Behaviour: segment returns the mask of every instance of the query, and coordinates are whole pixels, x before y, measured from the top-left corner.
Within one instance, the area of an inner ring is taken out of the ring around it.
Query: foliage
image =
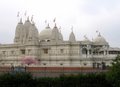
[[[120,56],[118,55],[113,61],[112,66],[111,66],[109,71],[105,73],[81,73],[78,75],[63,75],[59,77],[53,78],[45,77],[33,78],[31,74],[29,73],[23,72],[11,73],[1,74],[0,77],[0,87],[120,87]]]
[[[13,74],[9,73],[4,74],[0,75],[0,87],[112,87],[105,78],[106,77],[105,75],[107,74],[102,73],[90,74],[86,74],[72,75],[66,76],[64,75],[59,77],[53,78],[44,77],[40,78],[33,78],[31,74],[29,73],[17,73]]]
[[[120,56],[118,55],[113,61],[110,71],[107,73],[107,79],[109,82],[110,83],[114,86],[112,87],[120,87]]]
[[[30,87],[34,87],[35,83],[34,85],[34,81],[31,74],[27,73],[13,73],[15,74],[11,73],[7,73],[0,75],[0,87],[14,87],[12,86],[17,87],[27,87],[25,86]],[[31,82],[31,83],[30,84],[30,82]]]

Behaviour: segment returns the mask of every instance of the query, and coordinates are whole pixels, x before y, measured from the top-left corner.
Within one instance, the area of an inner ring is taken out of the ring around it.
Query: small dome
[[[99,34],[93,41],[94,44],[103,45],[108,45],[108,43],[105,39],[104,37],[103,37]]]
[[[84,35],[84,40],[81,42],[87,43],[87,44],[92,42],[85,36]]]
[[[52,31],[53,30],[49,27],[49,23],[48,25],[45,29],[40,32],[39,36],[40,40],[50,40],[51,39]]]

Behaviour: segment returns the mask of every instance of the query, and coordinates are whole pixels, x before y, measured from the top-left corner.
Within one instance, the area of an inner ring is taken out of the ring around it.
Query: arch
[[[87,54],[87,49],[85,48],[82,49],[82,54],[88,55]]]

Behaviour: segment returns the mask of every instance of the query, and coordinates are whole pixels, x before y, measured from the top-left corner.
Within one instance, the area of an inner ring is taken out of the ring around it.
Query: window
[[[14,51],[11,51],[11,54],[14,55]]]
[[[6,51],[2,51],[3,55],[7,54],[6,53]]]
[[[25,54],[25,49],[21,49],[21,54]]]
[[[50,40],[47,40],[47,42],[50,42]]]
[[[44,54],[48,54],[48,49],[43,49],[44,53]]]
[[[63,53],[65,51],[62,49],[60,49],[60,53]]]
[[[43,63],[43,65],[46,65],[46,63]]]

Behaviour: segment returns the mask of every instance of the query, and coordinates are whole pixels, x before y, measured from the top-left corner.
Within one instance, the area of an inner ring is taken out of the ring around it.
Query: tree
[[[25,56],[27,57],[22,58],[22,64],[28,64],[26,65],[35,64],[37,63],[37,60],[34,58],[29,56]]]
[[[119,55],[113,60],[112,65],[110,69],[110,71],[108,71],[107,76],[108,81],[114,86],[112,87],[120,87],[120,55]]]

